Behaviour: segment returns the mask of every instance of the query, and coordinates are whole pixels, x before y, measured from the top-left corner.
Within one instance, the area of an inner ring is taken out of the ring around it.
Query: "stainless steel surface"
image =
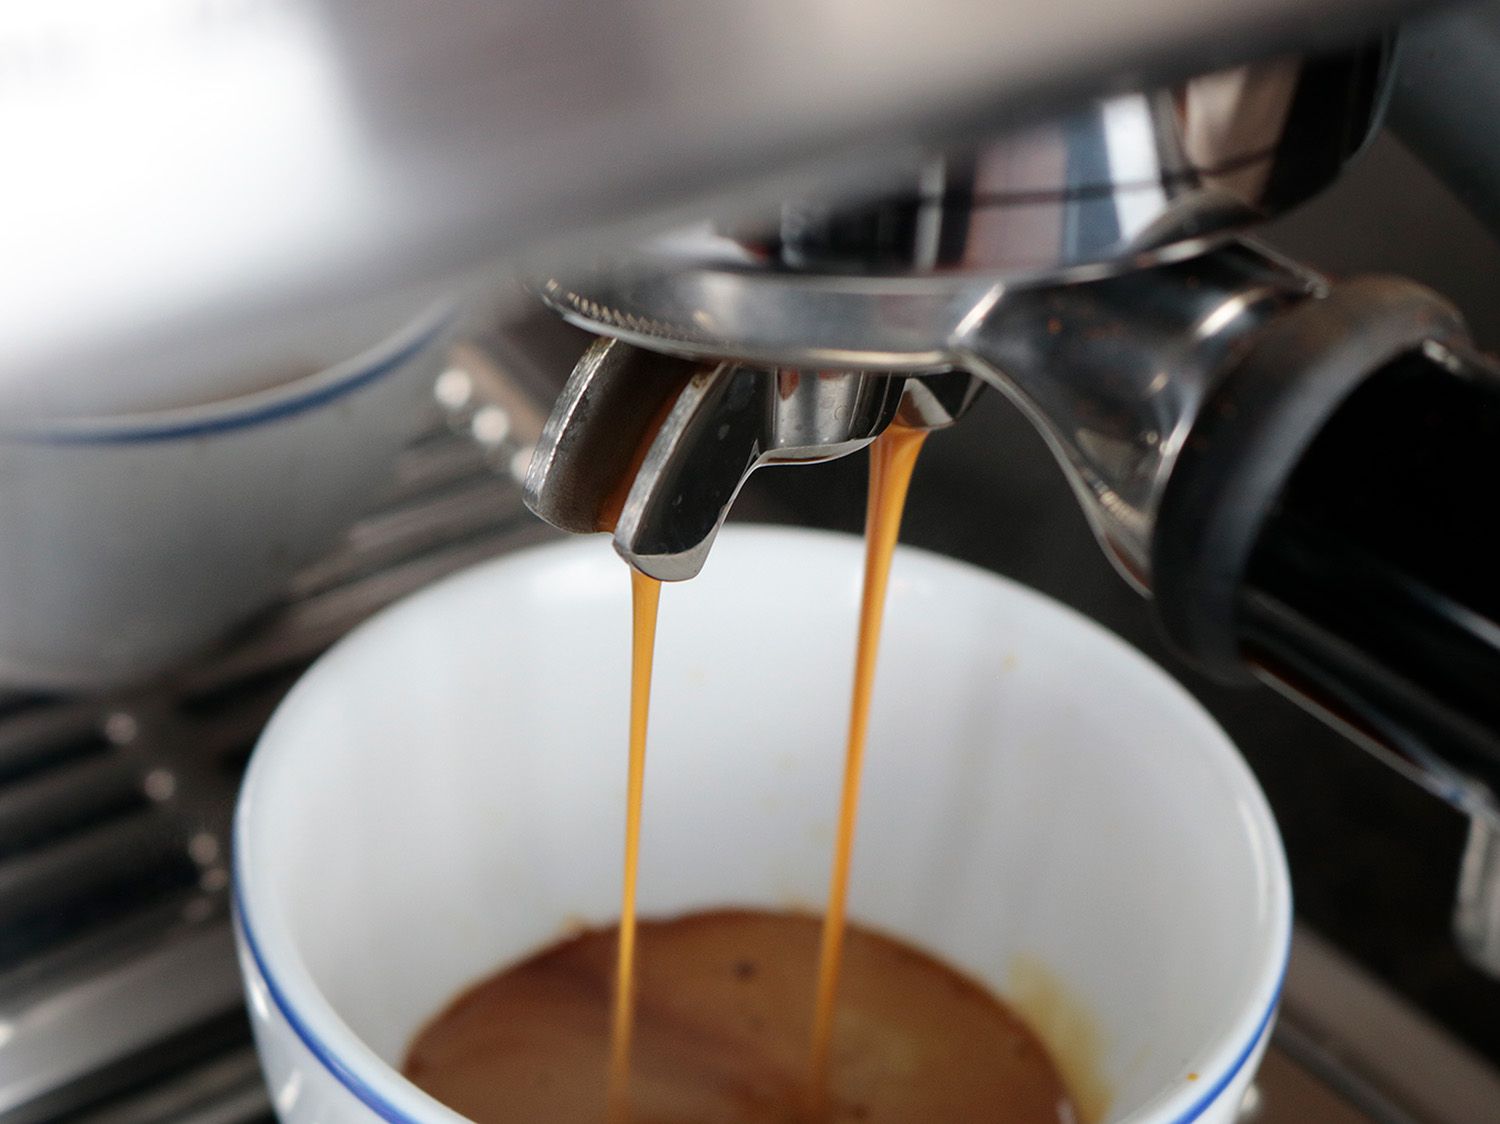
[[[1453,918],[1455,934],[1466,956],[1494,977],[1500,978],[1500,811],[1491,799],[1470,815],[1469,831],[1460,869]]]
[[[931,359],[989,381],[1019,404],[1045,437],[1073,486],[1105,551],[1134,586],[1149,590],[1151,535],[1161,494],[1203,398],[1246,338],[1280,312],[1326,288],[1318,276],[1244,242],[1211,253],[1100,280],[1013,289],[1000,284],[975,291],[966,307],[944,303],[941,320],[922,321],[938,306],[895,293],[865,295],[847,307],[858,314],[841,326],[849,333],[921,332],[931,343]],[[827,375],[778,384],[784,394],[772,396],[768,378],[752,404],[754,377],[745,369],[724,365],[719,380],[742,379],[736,407],[744,416],[737,444],[726,439],[735,427],[689,425],[696,412],[674,410],[626,504],[630,530],[616,539],[620,551],[659,576],[688,577],[701,567],[712,534],[745,474],[768,456],[761,426],[788,402],[823,385]],[[618,480],[639,435],[620,445],[619,432],[635,434],[658,407],[663,386],[690,376],[691,363],[641,351],[601,352],[581,365],[555,412],[535,468],[532,508],[559,526],[576,531],[597,531],[597,494],[585,511],[567,519],[542,484],[573,495],[578,477],[595,471],[590,487],[600,495]],[[826,305],[788,301],[778,311],[786,338],[814,338],[834,323]],[[684,463],[712,478],[681,532],[641,534],[641,524],[681,523],[680,479]],[[718,406],[731,383],[707,378],[683,396]],[[930,375],[964,393],[973,395],[968,374]],[[871,415],[867,438],[885,426],[888,414]],[[862,441],[818,451],[822,457],[854,450]],[[578,467],[568,470],[557,448],[566,446]],[[721,340],[720,353],[732,354],[737,340]],[[612,441],[613,457],[589,452]],[[608,382],[590,398],[583,387]]]
[[[570,322],[592,331],[678,357],[709,360],[731,355],[743,362],[769,366],[832,368],[900,373],[946,369],[952,364],[950,341],[976,307],[1010,289],[989,279],[955,276],[932,283],[900,277],[802,274],[706,266],[644,256],[594,264],[586,276],[568,282],[554,277],[540,284],[539,294]]]
[[[627,482],[640,451],[678,394],[701,371],[693,364],[604,339],[595,341],[576,363],[551,412],[536,445],[525,482],[526,502],[533,512],[556,527],[578,534],[604,530],[605,508],[613,494]]]
[[[910,427],[931,429],[951,425],[979,393],[980,381],[960,372],[905,379],[859,372],[768,370],[728,362],[696,364],[602,338],[581,357],[542,432],[524,485],[527,506],[554,526],[577,533],[611,531],[616,551],[637,570],[663,581],[685,580],[699,573],[732,503],[752,471],[763,466],[805,464],[847,455],[865,446],[898,416]]]
[[[271,1100],[263,1080],[253,1046],[246,1040],[221,1052],[172,1073],[166,1079],[73,1117],[73,1124],[269,1124],[273,1121]]]
[[[1289,682],[1257,666],[1256,679],[1316,717],[1350,743],[1369,753],[1415,786],[1445,802],[1467,819],[1467,838],[1461,854],[1451,916],[1452,938],[1470,965],[1491,978],[1500,980],[1500,805],[1489,786],[1427,750],[1420,742],[1410,738],[1405,745],[1388,744],[1359,722],[1324,708]]]
[[[394,0],[156,0],[124,10],[96,0],[8,5],[0,19],[0,136],[13,171],[4,184],[0,290],[0,409],[9,419],[75,413],[108,387],[142,379],[200,385],[327,320],[397,292],[424,289],[507,260],[568,260],[597,253],[601,231],[629,240],[699,216],[733,214],[821,186],[877,192],[885,175],[917,167],[927,146],[974,137],[1093,93],[1163,84],[1209,67],[1310,47],[1342,45],[1427,4],[1417,0],[1119,0],[1106,6],[1075,0],[1044,4],[807,0],[598,3],[447,0],[440,9]]]
[[[137,942],[119,941],[70,969],[41,973],[31,988],[12,994],[8,988],[0,1004],[10,1033],[0,1049],[0,1121],[29,1115],[28,1106],[105,1067],[125,1060],[170,1036],[239,1008],[242,998],[234,965],[234,943],[220,904],[203,895],[184,902],[174,916],[164,917]],[[214,915],[194,922],[187,916],[189,905],[201,913],[211,909]]]
[[[1280,1051],[1345,1103],[1382,1124],[1422,1121],[1434,1124],[1466,1124],[1495,1119],[1500,1112],[1500,1078],[1493,1065],[1471,1051],[1309,929],[1296,930],[1275,1042]],[[1288,1120],[1319,1119],[1306,1115],[1282,1117]]]
[[[760,465],[807,463],[847,454],[867,445],[894,417],[902,390],[900,380],[857,372],[768,371],[726,363],[696,373],[677,397],[651,442],[626,494],[614,532],[615,549],[634,567],[660,580],[683,580],[697,575],[735,496],[751,472]],[[610,347],[630,346],[611,340]]]
[[[1045,291],[1203,255],[1208,240],[1194,239],[1088,270],[1073,270],[1060,285],[1016,284],[980,272],[914,276],[796,273],[742,266],[731,268],[646,253],[599,263],[586,277],[569,281],[553,278],[539,284],[539,295],[569,321],[581,327],[663,353],[690,359],[713,360],[726,356],[766,366],[821,367],[900,373],[938,371],[961,365],[969,338],[992,311],[1010,301],[1029,302],[1035,289]]]
[[[905,427],[933,431],[947,428],[957,422],[970,408],[986,384],[978,377],[955,371],[926,376],[914,376],[906,380],[895,420]]]
[[[987,378],[1016,402],[1044,436],[1071,483],[1102,547],[1121,574],[1141,591],[1150,589],[1152,534],[1162,493],[1205,397],[1246,339],[1279,313],[1325,290],[1320,277],[1258,248],[1242,243],[1188,261],[1101,281],[1016,292],[1000,298],[955,345],[964,367]]]
[[[635,320],[652,332],[689,340],[717,334],[729,354],[756,354],[770,342],[736,332],[734,303],[740,274],[771,272],[784,284],[799,275],[798,292],[841,291],[871,277],[906,280],[905,292],[949,294],[975,278],[1021,282],[1089,276],[1185,255],[1296,205],[1328,185],[1371,134],[1388,69],[1389,45],[1377,40],[1349,50],[1317,56],[1284,56],[1199,75],[1173,86],[1108,96],[1036,125],[927,157],[901,181],[866,199],[802,197],[782,203],[776,220],[705,223],[646,242],[631,256],[605,258],[598,281],[583,267],[565,273],[557,287],[579,294],[568,301],[571,314],[586,322],[594,304],[597,331],[628,329]],[[712,285],[725,305],[705,308],[693,296]],[[719,322],[707,330],[702,315]]]

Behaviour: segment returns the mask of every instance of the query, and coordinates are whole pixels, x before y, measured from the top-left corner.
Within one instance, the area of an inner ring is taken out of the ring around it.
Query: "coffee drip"
[[[829,1073],[846,921],[847,899],[860,789],[890,569],[911,476],[927,432],[893,424],[871,447],[866,525],[866,553],[841,805],[820,952],[818,986],[814,1016],[808,1082],[809,1117],[816,1121],[826,1117],[829,1094]]]
[[[613,1124],[623,1124],[630,1119],[629,1100],[630,1051],[635,1009],[635,984],[636,912],[642,809],[652,671],[661,582],[632,569],[632,644],[628,772],[622,901],[618,935],[611,1035],[608,1094],[608,1120]]]

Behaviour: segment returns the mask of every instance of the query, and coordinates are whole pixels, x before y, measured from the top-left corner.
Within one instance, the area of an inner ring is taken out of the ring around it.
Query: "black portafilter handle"
[[[1152,543],[1153,583],[1160,620],[1176,646],[1203,670],[1221,681],[1271,680],[1360,739],[1397,754],[1428,786],[1462,807],[1494,809],[1500,789],[1500,366],[1474,352],[1458,314],[1440,298],[1408,281],[1364,277],[1337,286],[1324,298],[1307,301],[1264,327],[1212,391],[1186,441],[1165,491]]]

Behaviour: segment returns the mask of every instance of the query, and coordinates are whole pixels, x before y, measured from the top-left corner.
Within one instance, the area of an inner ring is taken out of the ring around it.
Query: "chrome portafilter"
[[[756,466],[825,460],[863,448],[904,408],[915,424],[948,425],[988,381],[1021,404],[1036,421],[1067,471],[1106,550],[1135,585],[1149,586],[1151,521],[1179,442],[1228,347],[1272,312],[1319,288],[1319,279],[1262,251],[1230,242],[1239,230],[1299,202],[1325,185],[1370,134],[1389,49],[1380,41],[1328,56],[1273,59],[1196,77],[1170,88],[1116,95],[970,149],[932,154],[901,189],[868,200],[789,199],[775,215],[679,230],[573,274],[543,279],[536,290],[563,317],[610,340],[580,361],[542,437],[527,485],[527,500],[541,517],[572,532],[613,528],[616,547],[635,567],[666,580],[695,575],[740,484]]]
[[[537,515],[577,533],[607,529],[599,516],[628,475],[628,490],[611,522],[617,550],[634,566],[665,581],[692,577],[703,566],[714,533],[748,472],[763,465],[811,462],[849,454],[867,444],[900,414],[904,423],[932,429],[951,424],[989,383],[1025,410],[1057,456],[1106,552],[1127,579],[1144,592],[1151,588],[1152,533],[1164,490],[1202,403],[1239,346],[1272,318],[1306,298],[1326,292],[1328,284],[1315,274],[1249,244],[1233,243],[1193,258],[1095,280],[1041,287],[994,284],[943,305],[903,301],[889,293],[879,303],[915,346],[900,353],[884,339],[880,365],[856,370],[813,366],[818,356],[785,346],[777,367],[697,357],[690,339],[669,336],[661,319],[650,349],[609,338],[596,343],[575,368],[538,445],[527,482],[527,500]]]

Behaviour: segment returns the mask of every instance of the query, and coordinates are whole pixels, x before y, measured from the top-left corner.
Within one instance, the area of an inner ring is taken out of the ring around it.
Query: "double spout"
[[[701,570],[717,532],[747,476],[762,465],[813,463],[849,454],[867,445],[893,421],[927,430],[949,425],[966,409],[981,385],[973,377],[952,373],[907,378],[858,372],[767,369],[728,361],[701,363],[644,350],[615,339],[595,341],[574,369],[540,439],[525,484],[526,503],[541,517],[566,531],[611,531],[617,552],[636,569],[665,582],[688,579]]]

